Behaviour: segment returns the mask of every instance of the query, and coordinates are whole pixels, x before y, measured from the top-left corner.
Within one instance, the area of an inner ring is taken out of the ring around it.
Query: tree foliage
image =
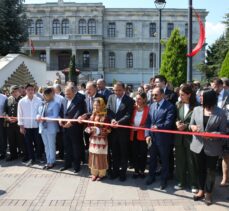
[[[165,50],[162,57],[162,63],[160,71],[160,74],[164,75],[167,79],[169,81],[175,86],[178,86],[186,81],[187,69],[187,59],[186,55],[187,51],[187,41],[186,37],[181,35],[179,29],[175,28],[177,29],[174,29],[169,39],[165,43]]]
[[[24,0],[0,0],[0,51],[0,55],[4,56],[5,55],[9,53],[16,53],[20,52],[20,48],[24,42],[26,42],[28,38],[27,23],[26,14],[25,16],[23,4]]]
[[[78,75],[76,71],[76,67],[75,60],[75,58],[76,60],[75,55],[72,55],[70,60],[69,69],[69,81],[74,83],[76,85],[78,81]]]
[[[222,64],[221,71],[220,69],[219,76],[221,77],[225,77],[229,78],[229,51],[228,51],[226,56]]]

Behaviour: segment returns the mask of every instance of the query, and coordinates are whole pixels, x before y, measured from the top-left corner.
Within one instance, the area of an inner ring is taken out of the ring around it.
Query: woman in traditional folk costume
[[[89,160],[88,164],[91,171],[92,177],[92,181],[98,181],[102,179],[102,178],[106,176],[106,172],[108,168],[108,161],[107,157],[108,151],[108,142],[107,137],[111,130],[108,126],[101,125],[96,123],[97,122],[104,123],[108,123],[108,121],[106,117],[107,112],[106,111],[106,106],[104,100],[101,98],[97,98],[94,100],[93,107],[93,112],[90,118],[90,121],[94,121],[95,123],[93,123],[89,124],[85,131],[90,134],[89,143],[90,141],[89,150]]]

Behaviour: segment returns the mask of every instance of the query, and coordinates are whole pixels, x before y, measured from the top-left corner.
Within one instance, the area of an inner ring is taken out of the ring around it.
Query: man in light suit
[[[170,147],[173,140],[172,134],[165,133],[161,133],[146,131],[145,135],[147,143],[151,143],[149,150],[150,155],[149,174],[146,183],[148,185],[152,184],[155,180],[155,176],[157,165],[157,157],[159,154],[162,163],[161,180],[160,189],[165,189],[167,185],[167,181],[169,174],[169,157]],[[171,103],[164,99],[164,89],[157,87],[153,89],[152,95],[154,103],[151,104],[146,125],[147,128],[152,128],[165,130],[169,130],[173,129],[176,115],[175,108]]]
[[[119,176],[120,181],[126,181],[126,173],[128,161],[128,157],[129,135],[129,129],[121,128],[115,128],[119,125],[130,125],[130,120],[132,115],[134,102],[132,98],[131,98],[125,94],[125,85],[121,82],[117,82],[114,86],[114,94],[108,98],[107,109],[107,116],[110,121],[114,126],[110,135],[111,146],[113,163],[111,175],[111,179],[115,179]]]
[[[78,173],[80,170],[80,164],[82,152],[83,140],[83,125],[76,122],[66,121],[68,122],[62,121],[58,122],[62,128],[63,126],[64,142],[64,167],[61,168],[60,171],[63,171],[71,167],[73,161],[74,173]],[[80,116],[85,113],[85,108],[84,95],[81,94],[77,92],[76,91],[75,87],[71,85],[68,85],[65,89],[65,94],[66,98],[61,112],[61,117],[67,119],[76,119]]]

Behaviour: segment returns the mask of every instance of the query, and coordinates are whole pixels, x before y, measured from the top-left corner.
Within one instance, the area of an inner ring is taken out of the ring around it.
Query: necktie
[[[92,110],[92,102],[93,104],[92,100],[93,101],[91,96],[90,98],[89,96],[89,111],[91,114]]]
[[[160,105],[158,102],[156,105],[156,109],[158,110]]]

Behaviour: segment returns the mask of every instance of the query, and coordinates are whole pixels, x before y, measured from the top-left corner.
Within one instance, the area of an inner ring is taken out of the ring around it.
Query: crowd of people
[[[149,83],[138,87],[137,91],[133,92],[130,87],[121,82],[116,82],[111,90],[106,87],[105,80],[89,81],[79,87],[70,82],[65,86],[63,92],[60,84],[55,84],[51,87],[38,88],[31,84],[24,86],[11,86],[8,95],[0,94],[0,160],[6,159],[7,162],[22,158],[22,162],[29,166],[38,161],[46,170],[51,169],[55,166],[57,157],[63,160],[63,165],[59,171],[64,171],[73,167],[75,173],[80,172],[82,163],[88,163],[92,181],[98,181],[103,179],[107,176],[111,179],[119,178],[123,183],[127,178],[127,169],[133,167],[133,178],[145,178],[146,185],[150,185],[155,181],[156,176],[160,175],[160,190],[167,188],[167,181],[175,176],[177,184],[174,188],[178,190],[189,188],[194,194],[193,199],[197,201],[203,199],[207,205],[212,204],[212,193],[214,188],[216,169],[217,164],[222,163],[222,179],[220,186],[225,187],[229,186],[229,139],[204,137],[204,136],[173,134],[141,129],[145,128],[195,132],[206,132],[218,134],[229,134],[229,80],[216,78],[209,83],[202,86],[196,81],[173,88],[161,74],[150,79]],[[150,171],[146,178],[146,168]],[[128,126],[134,126],[131,130]]]

